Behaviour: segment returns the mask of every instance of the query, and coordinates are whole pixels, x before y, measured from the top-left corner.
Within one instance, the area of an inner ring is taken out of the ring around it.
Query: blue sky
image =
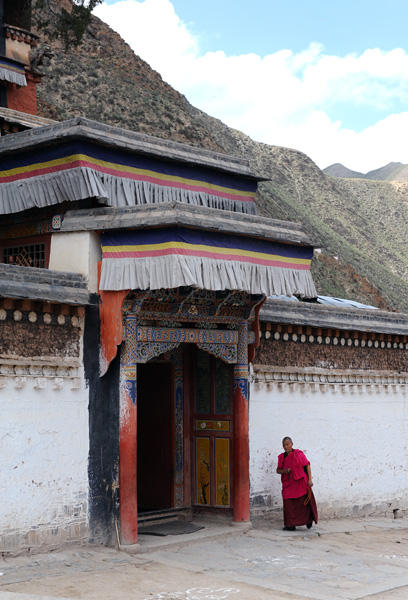
[[[343,54],[353,52],[361,52],[368,48],[380,46],[383,50],[390,50],[396,47],[403,47],[407,42],[407,23],[408,9],[406,1],[360,0],[336,2],[329,0],[322,1],[312,0],[254,0],[249,4],[241,0],[173,0],[172,3],[178,16],[190,26],[193,33],[201,37],[203,52],[223,49],[230,54],[237,54],[254,52],[262,56],[284,48],[289,48],[296,52],[302,50],[312,42],[322,43],[328,52]],[[107,0],[107,4],[114,5],[120,0]]]
[[[322,168],[334,162],[341,162],[350,168],[365,172],[392,161],[408,162],[408,152],[401,140],[401,134],[408,133],[408,38],[407,33],[408,3],[400,1],[359,0],[342,2],[293,0],[253,0],[249,3],[241,0],[108,0],[94,12],[119,32],[135,51],[196,106],[260,141],[297,148],[307,153]]]
[[[406,2],[387,2],[375,0],[360,0],[336,2],[332,0],[319,1],[295,0],[278,1],[270,0],[253,0],[253,2],[212,0],[201,1],[183,0],[174,0],[172,3],[177,13],[187,23],[191,23],[196,34],[203,36],[203,51],[223,49],[229,53],[254,52],[262,56],[284,48],[289,48],[296,52],[302,50],[312,42],[321,42],[329,53],[338,53],[361,52],[370,47],[375,47],[379,44],[386,51],[406,43],[407,37],[407,22],[402,16],[407,14]]]

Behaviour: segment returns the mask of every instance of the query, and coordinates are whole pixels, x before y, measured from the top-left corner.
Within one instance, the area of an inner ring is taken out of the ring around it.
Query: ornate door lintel
[[[163,353],[173,349],[184,343],[193,343],[202,349],[230,364],[235,364],[238,359],[238,331],[234,330],[179,328],[167,328],[140,326],[134,322],[134,318],[129,316],[125,320],[125,331],[134,337],[134,342],[129,350],[131,354],[126,362],[128,366],[147,362]]]

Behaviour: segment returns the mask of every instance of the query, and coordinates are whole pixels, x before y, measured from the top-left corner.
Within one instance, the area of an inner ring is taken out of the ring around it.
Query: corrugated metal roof
[[[335,306],[339,306],[349,308],[349,307],[354,308],[363,309],[378,310],[378,308],[370,305],[363,304],[353,300],[337,298],[335,297],[321,296],[317,296],[317,301],[319,304],[323,304]]]
[[[368,309],[371,310],[380,310],[376,307],[372,306],[361,303],[354,300],[337,298],[337,297],[322,296],[318,295],[317,298],[317,303],[325,305],[336,306],[346,308]],[[297,297],[293,296],[289,297],[280,295],[282,296],[271,296],[268,298],[282,300],[290,302],[301,302]]]

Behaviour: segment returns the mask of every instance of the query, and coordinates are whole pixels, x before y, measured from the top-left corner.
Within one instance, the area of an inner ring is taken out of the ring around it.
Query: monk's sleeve
[[[296,458],[297,460],[297,466],[301,467],[302,468],[310,464],[310,462],[302,451],[298,451]]]
[[[298,450],[296,453],[295,461],[293,471],[293,476],[295,480],[304,479],[306,475],[305,474],[304,467],[310,464],[306,456],[302,451]]]

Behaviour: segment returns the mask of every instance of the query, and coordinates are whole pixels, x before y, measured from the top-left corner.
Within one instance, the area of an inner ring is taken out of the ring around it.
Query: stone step
[[[185,508],[172,508],[139,513],[138,516],[138,527],[141,528],[148,525],[164,523],[174,521],[192,521],[192,510],[189,506]]]

